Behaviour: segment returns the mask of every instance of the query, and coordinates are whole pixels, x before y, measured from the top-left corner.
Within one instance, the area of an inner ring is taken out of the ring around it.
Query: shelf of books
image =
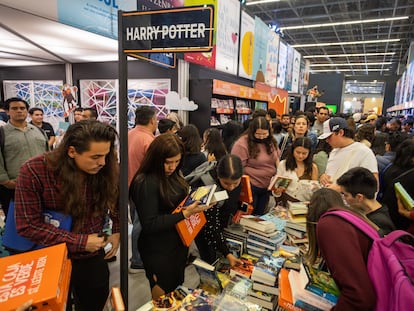
[[[306,223],[302,219],[306,219],[307,207],[306,202],[288,203],[286,208],[278,206],[273,208],[264,216],[241,215],[239,224],[233,223],[224,230],[223,235],[231,253],[240,259],[241,263],[231,267],[226,258],[222,257],[215,262],[210,264],[197,257],[193,264],[199,276],[200,283],[196,290],[191,290],[180,287],[168,295],[148,304],[149,309],[139,309],[139,311],[154,310],[290,310],[298,311],[329,310],[336,304],[339,295],[339,291],[329,273],[320,270],[318,266],[309,266],[302,256],[307,250]],[[294,221],[291,217],[298,217]]]

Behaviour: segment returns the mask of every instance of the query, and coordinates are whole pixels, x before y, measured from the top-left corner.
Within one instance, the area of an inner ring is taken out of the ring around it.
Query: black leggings
[[[102,249],[96,256],[89,258],[72,260],[71,288],[73,294],[76,311],[102,311],[109,294],[109,271],[107,263],[104,259],[104,252]],[[70,308],[70,303],[68,303],[68,308]]]

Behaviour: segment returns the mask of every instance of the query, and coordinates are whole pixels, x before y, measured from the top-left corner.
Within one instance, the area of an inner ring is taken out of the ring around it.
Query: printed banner
[[[267,55],[266,57],[267,52],[267,48],[269,37],[269,28],[261,19],[256,16],[255,19],[254,42],[253,66],[252,79],[258,82],[265,82],[264,72],[265,70]]]
[[[237,76],[237,71],[239,47],[239,32],[240,10],[240,4],[239,0],[226,0],[224,1],[219,1],[217,11],[217,20],[216,43],[216,60],[215,69],[226,72]]]
[[[240,37],[239,68],[239,73],[238,71],[239,76],[248,79],[252,79],[253,65],[254,41],[254,36],[255,22],[253,18],[244,11],[242,11]]]
[[[269,29],[269,39],[267,47],[266,69],[265,74],[265,81],[269,86],[276,87],[277,81],[277,72],[279,48],[279,35],[278,35],[273,31]]]
[[[286,85],[286,79],[287,59],[287,45],[281,41],[280,40],[279,47],[278,70],[277,73],[277,87],[280,88],[285,89]]]
[[[212,68],[215,68],[216,50],[216,31],[214,31],[213,38],[213,47],[210,52],[206,52],[196,53],[198,52],[190,53],[184,53],[184,60],[204,66]],[[184,0],[185,7],[186,6],[208,5],[209,4],[214,6],[214,8],[217,8],[218,2],[219,0]],[[214,15],[214,29],[217,29],[217,10],[215,10]],[[227,0],[220,0],[225,2]]]
[[[287,56],[286,81],[286,89],[289,91],[293,90],[292,89],[292,76],[293,66],[294,48],[289,45],[287,47]]]
[[[292,80],[292,86],[291,91],[294,93],[299,93],[299,88],[300,70],[300,66],[301,56],[299,52],[297,50],[293,49],[293,61]]]
[[[137,10],[136,1],[126,0],[73,0],[69,1],[65,0],[57,0],[58,18],[59,22],[101,35],[115,39],[118,37],[118,10],[131,11]]]

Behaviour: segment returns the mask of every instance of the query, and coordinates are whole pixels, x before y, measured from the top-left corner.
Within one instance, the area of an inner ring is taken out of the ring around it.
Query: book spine
[[[319,308],[308,303],[302,300],[296,300],[295,305],[297,307],[299,307],[307,311],[322,311],[322,309],[319,309]]]
[[[413,210],[414,208],[414,202],[413,198],[409,195],[405,188],[400,184],[402,183],[396,182],[394,186],[398,195],[402,202],[404,206],[407,210]]]

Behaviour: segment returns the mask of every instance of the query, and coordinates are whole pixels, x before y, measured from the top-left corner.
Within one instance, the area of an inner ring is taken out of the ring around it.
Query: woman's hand
[[[397,200],[398,210],[399,214],[411,220],[412,219],[411,216],[411,212],[406,209],[402,203],[399,197],[397,195]]]
[[[199,205],[199,201],[197,201],[188,206],[183,210],[183,214],[185,218],[188,218],[192,215],[206,210],[215,205],[213,204],[208,206],[204,205]]]
[[[93,234],[89,234],[88,237],[86,245],[85,250],[89,252],[95,252],[102,248],[106,245],[105,237],[100,234],[95,233]]]
[[[326,187],[330,185],[332,182],[330,176],[325,173],[324,173],[320,176],[319,180],[322,186]]]
[[[107,251],[105,255],[105,259],[108,258],[110,258],[116,255],[117,254],[120,242],[120,233],[115,233],[109,236],[108,237],[107,241],[106,245],[107,244],[111,243],[112,246],[110,250]]]
[[[226,257],[229,262],[230,266],[233,267],[237,265],[242,265],[243,263],[244,262],[233,255],[234,254],[229,253]]]

